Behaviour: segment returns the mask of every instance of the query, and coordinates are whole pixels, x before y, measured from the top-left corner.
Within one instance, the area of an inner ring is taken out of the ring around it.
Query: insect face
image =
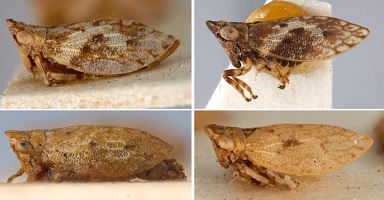
[[[231,164],[235,163],[239,156],[241,157],[242,153],[244,149],[244,142],[245,137],[240,128],[232,127],[228,127],[224,128],[221,126],[212,124],[205,127],[205,131],[208,136],[211,140],[216,154],[221,165],[226,168]]]

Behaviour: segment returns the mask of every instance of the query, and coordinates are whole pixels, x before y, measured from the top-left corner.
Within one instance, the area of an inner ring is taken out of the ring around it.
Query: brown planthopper
[[[369,137],[341,127],[329,125],[315,124],[279,124],[254,128],[243,128],[223,126],[213,124],[205,126],[205,131],[211,141],[218,160],[223,168],[234,167],[234,176],[240,180],[270,187],[283,187],[292,189],[297,187],[299,182],[290,176],[300,175],[318,175],[327,173],[343,167],[359,157],[372,145],[373,140]]]
[[[351,49],[363,41],[369,34],[369,29],[337,18],[322,16],[298,16],[262,22],[245,23],[241,22],[211,21],[207,21],[206,24],[209,29],[214,35],[225,50],[232,64],[236,69],[230,69],[223,71],[222,75],[224,80],[241,94],[246,101],[250,101],[259,97],[253,93],[251,87],[238,77],[248,73],[253,65],[255,66],[258,71],[268,71],[280,81],[279,89],[284,89],[289,80],[291,70],[296,66],[304,62],[322,61],[333,58]],[[249,93],[250,97],[246,96],[245,91]]]
[[[7,18],[6,23],[19,51],[24,65],[28,71],[35,75],[40,74],[46,85],[71,81],[85,77],[114,75],[125,74],[144,68],[154,66],[169,56],[176,50],[180,43],[180,41],[170,34],[166,34],[143,24],[132,21],[110,19],[104,20],[85,21],[67,25],[61,25],[49,27],[30,25]]]
[[[146,132],[130,128],[110,126],[82,125],[46,130],[14,131],[15,130],[5,131],[10,141],[10,146],[17,156],[22,166],[20,170],[15,174],[9,177],[8,182],[12,182],[13,179],[25,173],[28,175],[27,182],[44,181],[52,182],[71,181],[92,181],[96,182],[103,181],[128,181],[137,178],[148,180],[164,180],[185,179],[186,177],[183,171],[183,166],[177,163],[175,159],[169,159],[173,148],[170,145]]]

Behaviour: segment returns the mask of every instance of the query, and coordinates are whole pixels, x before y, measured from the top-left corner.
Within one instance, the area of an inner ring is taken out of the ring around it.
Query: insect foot
[[[28,175],[27,182],[43,181],[52,182],[56,182],[67,181],[74,182],[78,181],[82,182],[89,181],[93,182],[108,181],[128,181],[137,178],[148,180],[168,180],[185,179],[186,177],[183,171],[183,166],[177,163],[175,159],[168,159],[171,155],[173,147],[151,134],[136,129],[110,126],[82,125],[68,127],[46,130],[16,131],[6,131],[6,134],[10,141],[10,146],[17,156],[22,167],[17,173],[8,178],[8,182],[12,182],[13,179],[25,173]]]
[[[176,50],[181,42],[173,36],[159,31],[142,24],[132,21],[110,19],[79,22],[68,25],[61,25],[49,27],[30,25],[10,19],[6,19],[6,23],[19,51],[24,65],[28,71],[35,75],[40,74],[46,85],[71,81],[86,77],[118,75],[133,72],[143,68],[154,66],[169,56]]]
[[[335,126],[318,124],[279,124],[254,128],[243,128],[223,126],[212,124],[205,127],[205,131],[211,141],[218,160],[223,168],[234,167],[234,176],[240,180],[270,187],[279,187],[292,189],[298,187],[298,180],[292,179],[293,176],[314,175],[325,174],[343,167],[359,157],[372,145],[373,140],[369,137],[344,128]]]
[[[322,61],[333,58],[351,49],[363,41],[369,34],[369,29],[337,18],[321,16],[299,16],[268,21],[247,23],[239,22],[213,21],[207,21],[206,24],[208,28],[214,35],[227,53],[231,63],[236,69],[228,69],[224,71],[222,75],[224,80],[241,94],[246,101],[250,101],[257,98],[253,93],[251,87],[246,83],[237,77],[247,74],[254,65],[258,71],[268,71],[280,81],[279,89],[284,89],[289,80],[290,73],[296,66],[304,62]],[[245,92],[249,93],[252,98],[246,97]]]

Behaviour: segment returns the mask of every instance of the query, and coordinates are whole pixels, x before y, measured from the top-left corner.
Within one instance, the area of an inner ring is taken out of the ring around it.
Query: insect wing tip
[[[373,143],[373,139],[371,137],[364,135],[364,139],[368,142],[367,149],[369,149]]]
[[[363,38],[365,39],[369,36],[371,32],[369,28],[363,27],[362,27],[364,31],[365,29],[365,33],[362,34],[366,37]]]

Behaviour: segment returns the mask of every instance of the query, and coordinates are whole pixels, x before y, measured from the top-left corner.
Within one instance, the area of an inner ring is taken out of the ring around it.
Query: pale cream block
[[[246,82],[251,87],[254,94],[258,95],[258,98],[250,102],[246,102],[239,93],[222,79],[219,83],[206,107],[208,109],[302,109],[332,109],[332,60],[325,61],[309,64],[310,66],[302,69],[291,74],[289,83],[284,90],[278,88],[280,82],[271,75],[264,72],[258,73],[254,67],[246,75],[240,76],[240,79]],[[327,3],[314,0],[288,0],[303,8],[311,15],[331,16],[331,5]],[[228,68],[234,68],[231,64]],[[250,96],[246,93],[249,98]]]
[[[179,182],[181,181],[176,181],[174,182],[148,182],[126,183],[71,183],[59,183],[47,184],[39,183],[17,184],[0,184],[0,194],[2,199],[12,200],[23,199],[34,200],[53,199],[57,200],[66,199],[75,200],[90,199],[94,200],[98,199],[113,200],[148,199],[166,200],[171,199],[190,200],[192,193],[192,185],[190,181]]]
[[[152,27],[175,36],[181,43],[178,49],[169,57],[156,66],[129,74],[115,77],[99,78],[93,80],[52,86],[46,86],[42,81],[34,80],[29,72],[23,67],[16,74],[8,84],[1,97],[1,101],[0,108],[7,109],[19,108],[24,109],[34,108],[41,109],[69,109],[73,108],[96,109],[113,109],[136,108],[168,108],[187,107],[191,105],[191,36],[190,3],[185,1],[178,3],[177,8],[174,12],[169,14],[169,20],[164,24],[157,25]]]
[[[70,84],[51,86],[47,86],[39,80],[34,80],[31,74],[24,69],[21,69],[14,79],[9,82],[6,89],[3,93],[1,100],[1,108],[6,109],[15,108],[62,109],[79,108],[98,109],[103,108],[107,109],[124,108],[162,108],[169,107],[186,106],[191,103],[191,72],[190,57],[186,53],[176,52],[172,56],[165,60],[159,65],[152,68],[121,76],[104,78]]]

